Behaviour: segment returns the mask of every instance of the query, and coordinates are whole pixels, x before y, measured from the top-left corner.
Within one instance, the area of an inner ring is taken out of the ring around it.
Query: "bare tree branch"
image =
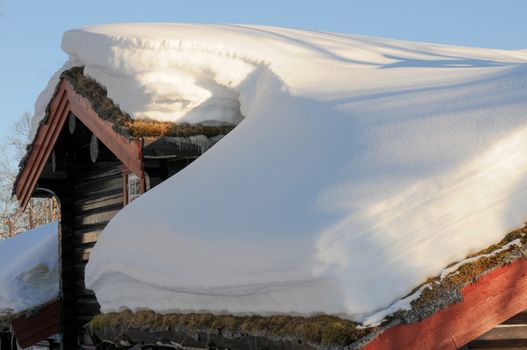
[[[27,206],[24,212],[19,211],[17,201],[12,195],[12,188],[18,172],[18,165],[20,160],[26,154],[26,147],[29,141],[28,138],[31,128],[31,115],[25,112],[13,125],[11,134],[4,144],[0,144],[0,239],[12,236],[19,232],[31,229],[37,226],[58,219],[58,209],[56,201],[52,199],[32,199]]]

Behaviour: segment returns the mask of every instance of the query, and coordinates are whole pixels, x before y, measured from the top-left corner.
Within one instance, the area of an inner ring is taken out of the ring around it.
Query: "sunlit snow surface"
[[[21,312],[50,301],[58,297],[59,293],[58,260],[58,222],[53,222],[15,236],[6,240],[0,240],[0,315],[9,312]]]
[[[95,291],[104,313],[125,308],[147,308],[162,312],[207,310],[214,312],[249,313],[332,313],[358,321],[388,306],[452,262],[500,240],[507,232],[522,225],[527,213],[527,55],[523,52],[467,48],[267,27],[230,25],[123,24],[85,28],[65,33],[62,47],[71,57],[68,65],[86,65],[85,73],[107,87],[110,98],[136,118],[192,122],[217,121],[238,122],[245,117],[231,133],[191,165],[125,208],[111,221],[94,250],[86,271],[86,285]],[[38,104],[46,104],[49,88]]]

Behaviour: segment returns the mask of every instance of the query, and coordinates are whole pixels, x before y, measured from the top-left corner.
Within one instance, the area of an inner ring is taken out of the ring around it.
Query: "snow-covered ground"
[[[58,222],[53,222],[15,236],[6,240],[0,240],[0,315],[7,312],[21,312],[43,304],[58,297],[59,293],[58,258]]]
[[[526,52],[468,48],[259,26],[160,24],[120,24],[77,29],[64,34],[63,49],[72,57],[66,66],[86,65],[85,73],[106,86],[110,97],[133,117],[188,122],[241,122],[238,127],[194,163],[122,210],[110,223],[95,247],[86,271],[87,287],[94,289],[103,311],[149,308],[161,312],[205,310],[215,312],[248,313],[331,313],[360,321],[400,299],[428,277],[438,275],[446,265],[500,240],[507,232],[524,224],[527,214],[527,61]],[[57,81],[53,79],[37,105],[37,121]]]

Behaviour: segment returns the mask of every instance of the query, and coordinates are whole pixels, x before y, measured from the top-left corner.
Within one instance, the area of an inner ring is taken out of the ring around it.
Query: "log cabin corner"
[[[12,322],[12,327],[20,345],[25,348],[43,341],[59,332],[61,349],[93,348],[93,343],[86,331],[85,326],[99,311],[99,306],[93,292],[84,287],[84,269],[92,248],[109,220],[125,206],[143,193],[184,168],[232,129],[230,125],[211,126],[201,125],[174,125],[170,123],[135,121],[116,107],[106,96],[106,92],[99,84],[83,75],[82,68],[74,68],[63,73],[60,82],[49,104],[46,117],[39,126],[35,137],[20,165],[20,170],[14,185],[14,192],[22,209],[33,196],[54,196],[60,204],[61,223],[59,232],[60,300],[45,306],[29,317],[20,317]]]

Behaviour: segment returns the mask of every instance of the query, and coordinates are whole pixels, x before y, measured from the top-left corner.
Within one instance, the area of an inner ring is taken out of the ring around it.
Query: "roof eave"
[[[512,263],[497,268],[489,272],[476,281],[462,288],[461,292],[463,300],[437,312],[420,322],[409,324],[402,324],[388,329],[373,340],[362,349],[367,350],[387,350],[404,349],[411,350],[424,349],[439,350],[458,349],[494,327],[527,308],[527,258],[520,258]]]
[[[72,113],[92,131],[103,144],[110,149],[123,164],[138,177],[143,177],[142,143],[140,139],[126,137],[116,132],[113,128],[113,123],[100,118],[88,99],[78,94],[69,81],[62,79],[49,105],[49,115],[40,125],[36,135],[20,168],[19,173],[14,184],[14,192],[21,208],[25,208],[36,186],[39,177],[43,170],[69,114]]]

